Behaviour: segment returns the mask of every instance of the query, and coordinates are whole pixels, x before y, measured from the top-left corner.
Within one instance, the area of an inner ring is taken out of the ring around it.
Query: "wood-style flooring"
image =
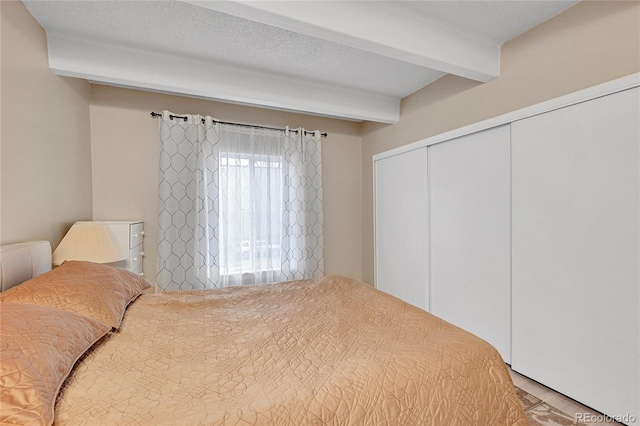
[[[516,372],[509,369],[514,385],[522,389],[567,414],[575,419],[577,413],[588,413],[592,415],[601,415],[603,414],[583,405],[572,399],[549,388]],[[597,422],[597,426],[606,425],[620,425],[620,423],[614,422]]]

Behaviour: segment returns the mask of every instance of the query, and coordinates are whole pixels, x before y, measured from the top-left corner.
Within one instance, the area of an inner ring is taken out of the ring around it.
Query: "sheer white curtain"
[[[275,130],[247,128],[222,124],[220,128],[220,243],[221,253],[220,262],[221,280],[220,284],[224,287],[232,285],[277,282],[281,280],[281,245],[283,234],[282,219],[283,169],[283,132]]]
[[[302,129],[280,131],[215,123],[212,118],[195,115],[182,115],[178,117],[164,110],[160,125],[160,152],[158,284],[162,290],[181,290],[222,287],[234,285],[266,283],[323,276],[323,237],[321,148],[319,132],[306,132]]]

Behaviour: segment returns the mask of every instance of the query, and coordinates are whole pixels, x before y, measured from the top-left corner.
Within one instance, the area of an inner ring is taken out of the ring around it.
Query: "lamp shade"
[[[90,222],[76,222],[72,226],[54,252],[52,261],[54,265],[59,265],[66,260],[76,260],[89,261],[99,263],[109,263],[121,261],[127,258],[127,254],[119,245],[108,226],[102,223]]]

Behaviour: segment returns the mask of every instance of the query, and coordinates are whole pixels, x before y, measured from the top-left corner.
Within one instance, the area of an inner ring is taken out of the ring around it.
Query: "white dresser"
[[[143,263],[144,252],[143,248],[144,232],[144,223],[141,221],[99,221],[109,227],[117,241],[123,249],[129,253],[128,258],[121,262],[119,262],[117,266],[131,271],[144,276]]]

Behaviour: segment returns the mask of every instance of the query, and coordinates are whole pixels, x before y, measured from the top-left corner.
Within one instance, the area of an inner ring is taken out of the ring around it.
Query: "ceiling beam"
[[[48,33],[49,66],[58,75],[87,79],[91,82],[163,93],[167,93],[273,109],[291,111],[357,121],[365,120],[386,123],[396,123],[399,119],[399,99],[336,87],[332,87],[277,74],[265,74],[235,66],[218,64],[210,61],[185,58],[176,61],[176,56],[145,50],[134,49],[92,40]]]
[[[500,45],[494,42],[412,14],[384,2],[362,1],[248,1],[230,0],[226,1],[182,0],[183,2],[306,35],[341,44],[417,65],[483,82],[489,81],[499,76]]]

